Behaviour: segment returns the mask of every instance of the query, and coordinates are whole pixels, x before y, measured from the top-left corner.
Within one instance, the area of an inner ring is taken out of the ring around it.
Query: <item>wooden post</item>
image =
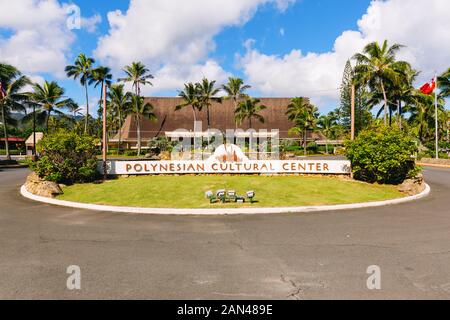
[[[355,138],[355,86],[356,85],[352,84],[351,89],[351,140],[353,141]]]
[[[437,82],[437,73],[435,76],[435,82],[436,86],[435,93],[435,145],[436,159],[439,159],[439,137],[438,118],[438,101]]]
[[[107,144],[107,133],[106,118],[107,114],[106,109],[107,108],[106,101],[106,83],[104,83],[103,86],[103,140],[102,152],[103,168],[103,179],[106,180],[107,176]]]
[[[33,102],[33,142],[32,157],[32,161],[36,161],[37,160],[36,157],[36,112],[35,105]]]

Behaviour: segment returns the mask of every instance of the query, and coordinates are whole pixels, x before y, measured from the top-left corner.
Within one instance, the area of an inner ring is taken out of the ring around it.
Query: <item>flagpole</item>
[[[107,112],[106,108],[107,108],[106,98],[107,90],[107,86],[105,82],[103,84],[103,113],[102,140],[103,140],[102,147],[102,153],[103,175],[103,179],[106,180],[107,178],[107,118]]]
[[[435,148],[436,154],[436,159],[439,159],[439,138],[438,133],[439,135],[438,128],[438,102],[437,95],[438,97],[437,86],[437,73],[435,73],[435,83],[436,87],[435,92],[435,132],[436,146],[435,144],[436,150]]]
[[[356,85],[352,84],[351,89],[351,140],[353,141],[355,138],[355,86]]]

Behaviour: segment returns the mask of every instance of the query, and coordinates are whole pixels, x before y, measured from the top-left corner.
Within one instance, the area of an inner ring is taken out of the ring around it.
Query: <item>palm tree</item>
[[[415,89],[412,99],[411,103],[405,106],[405,111],[410,113],[411,115],[408,121],[411,126],[416,129],[416,133],[418,137],[422,144],[426,143],[428,139],[432,139],[433,135],[429,130],[435,126],[434,118],[435,106],[434,104],[435,98],[434,94],[426,95]],[[443,112],[444,110],[444,102],[445,102],[443,98],[438,98],[438,111]]]
[[[92,75],[90,79],[89,80],[89,84],[94,84],[94,88],[95,88],[99,85],[101,85],[101,93],[99,102],[99,106],[101,106],[103,99],[103,89],[105,85],[108,87],[110,86],[112,82],[112,78],[111,69],[107,67],[101,66],[98,67],[92,70]]]
[[[383,96],[384,104],[384,122],[387,126],[388,103],[387,92],[388,86],[395,82],[399,82],[398,78],[402,76],[401,71],[408,62],[400,61],[396,61],[396,54],[403,46],[398,44],[394,44],[390,48],[386,39],[381,46],[376,42],[369,43],[363,50],[363,53],[358,53],[353,57],[357,62],[355,69],[355,80],[360,85],[364,85],[368,84],[372,91],[376,91],[380,90]]]
[[[180,97],[183,99],[183,103],[175,107],[176,111],[180,110],[185,107],[189,106],[191,107],[193,112],[194,122],[196,122],[197,121],[196,110],[200,111],[200,107],[198,98],[198,94],[196,86],[192,83],[188,83],[184,85],[184,90],[180,91],[178,95]]]
[[[91,59],[81,52],[76,59],[74,65],[66,66],[65,71],[68,77],[72,78],[76,81],[80,77],[80,84],[85,87],[86,107],[85,130],[86,134],[88,130],[89,107],[89,103],[88,86],[90,79],[92,76],[92,68],[95,61],[92,57]]]
[[[0,103],[2,116],[1,121],[3,125],[3,131],[5,139],[6,159],[11,161],[11,156],[9,151],[8,134],[8,130],[7,125],[15,122],[10,116],[11,111],[20,111],[26,113],[26,109],[23,104],[27,99],[28,95],[22,92],[23,88],[30,83],[29,79],[23,75],[14,67],[10,65],[0,63]]]
[[[120,153],[121,139],[121,132],[124,114],[125,115],[130,112],[131,98],[132,94],[128,92],[125,93],[124,89],[124,85],[115,84],[111,86],[108,95],[109,101],[110,111],[116,113],[118,123],[119,133],[118,149],[118,153]]]
[[[76,119],[77,115],[81,115],[82,108],[80,108],[78,104],[76,102],[72,101],[72,103],[69,103],[66,107],[68,110],[72,115],[73,122],[76,122]]]
[[[39,109],[27,115],[24,119],[26,121],[32,117],[36,119],[39,124],[45,124],[46,132],[48,132],[49,122],[52,112],[62,116],[66,115],[62,111],[58,110],[64,108],[69,107],[75,105],[72,99],[64,98],[65,89],[61,87],[54,81],[51,82],[45,81],[43,85],[37,84],[33,84],[33,92],[29,94],[30,99],[32,103],[39,107]]]
[[[138,150],[138,156],[140,156],[141,150],[141,130],[140,123],[141,125],[141,120],[146,118],[155,121],[157,118],[153,111],[153,107],[149,102],[145,102],[144,98],[139,96],[133,95],[131,104],[133,108],[129,111],[132,114],[137,127],[137,136],[138,142],[137,146]]]
[[[197,83],[196,86],[198,97],[198,101],[200,106],[199,109],[206,108],[207,116],[207,124],[209,130],[210,128],[210,111],[209,109],[213,101],[221,103],[222,98],[216,96],[220,91],[220,89],[215,87],[216,80],[210,82],[207,78],[203,78],[201,83]]]
[[[137,98],[133,99],[134,105],[135,110],[139,110],[139,104],[141,100],[140,97],[141,89],[141,85],[143,86],[147,85],[154,86],[149,80],[154,78],[152,74],[149,73],[149,71],[143,63],[139,61],[140,62],[134,62],[130,65],[125,67],[123,70],[126,75],[124,78],[119,78],[118,81],[123,82],[131,82],[134,93]],[[140,156],[140,141],[138,141],[139,145],[138,146],[139,151],[138,153]],[[138,123],[138,128],[140,125]]]
[[[441,90],[440,96],[445,98],[450,97],[450,68],[442,74],[442,75],[438,77],[438,86]]]
[[[337,129],[337,118],[333,112],[331,112],[327,115],[322,115],[318,120],[318,124],[320,132],[326,137],[326,154],[328,154],[328,140],[336,133]]]
[[[386,93],[388,103],[389,121],[390,126],[392,123],[392,116],[396,111],[398,119],[397,119],[399,128],[401,128],[402,124],[403,104],[407,104],[412,103],[415,89],[413,86],[414,81],[419,73],[406,63],[406,64],[398,66],[401,76],[397,77],[396,80],[391,82],[389,89]],[[384,99],[383,94],[379,91],[373,91],[367,94],[367,104],[371,109],[374,107],[379,105]],[[376,113],[378,118],[384,110],[384,106]]]
[[[240,78],[234,77],[229,77],[228,82],[228,83],[222,86],[222,90],[226,92],[227,94],[227,99],[232,99],[233,101],[234,106],[234,110],[236,110],[238,106],[239,100],[247,97],[246,93],[244,92],[252,87],[249,85],[244,85],[244,81]],[[237,123],[235,122],[235,123],[237,127]]]
[[[267,108],[266,106],[260,104],[260,99],[255,99],[247,98],[246,100],[239,103],[238,107],[235,111],[235,119],[237,123],[242,124],[244,120],[248,119],[249,123],[249,128],[252,129],[252,117],[260,121],[258,122],[264,123],[265,121],[264,117],[259,114],[259,112]]]
[[[292,99],[291,103],[288,105],[286,114],[288,117],[288,119],[295,123],[296,127],[291,130],[290,133],[303,133],[304,156],[308,155],[307,154],[307,131],[310,129],[314,129],[318,115],[318,112],[316,107],[310,103],[308,99],[301,97],[297,97]]]
[[[401,69],[400,72],[403,76],[397,78],[397,82],[394,83],[391,94],[391,101],[395,104],[392,108],[397,109],[398,125],[401,130],[402,127],[402,113],[403,115],[402,107],[402,103],[407,104],[413,102],[414,90],[413,84],[415,80],[419,73],[415,70],[407,63],[400,65]]]

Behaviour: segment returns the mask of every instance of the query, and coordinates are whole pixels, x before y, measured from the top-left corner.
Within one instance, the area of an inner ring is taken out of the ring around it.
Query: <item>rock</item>
[[[52,198],[53,197],[60,194],[64,194],[61,188],[56,182],[46,181],[40,178],[37,174],[33,172],[27,178],[25,185],[27,191],[35,195]]]
[[[418,194],[424,190],[425,189],[425,185],[422,173],[421,173],[415,177],[414,178],[405,180],[398,188],[399,191],[408,195],[414,195]]]
[[[162,151],[159,155],[160,159],[163,160],[171,160],[171,153],[167,151]]]
[[[145,155],[144,158],[151,161],[160,161],[161,159],[160,157],[154,154],[151,154],[149,153]]]

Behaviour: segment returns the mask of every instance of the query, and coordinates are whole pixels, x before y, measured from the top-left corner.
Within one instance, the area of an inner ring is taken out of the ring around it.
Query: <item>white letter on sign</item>
[[[366,273],[370,275],[367,280],[367,288],[370,290],[380,290],[381,288],[381,270],[379,266],[375,265],[370,265],[367,269]]]
[[[68,267],[66,273],[70,275],[67,280],[66,284],[68,289],[71,290],[80,290],[81,288],[81,270],[79,266],[75,265],[72,265]]]

